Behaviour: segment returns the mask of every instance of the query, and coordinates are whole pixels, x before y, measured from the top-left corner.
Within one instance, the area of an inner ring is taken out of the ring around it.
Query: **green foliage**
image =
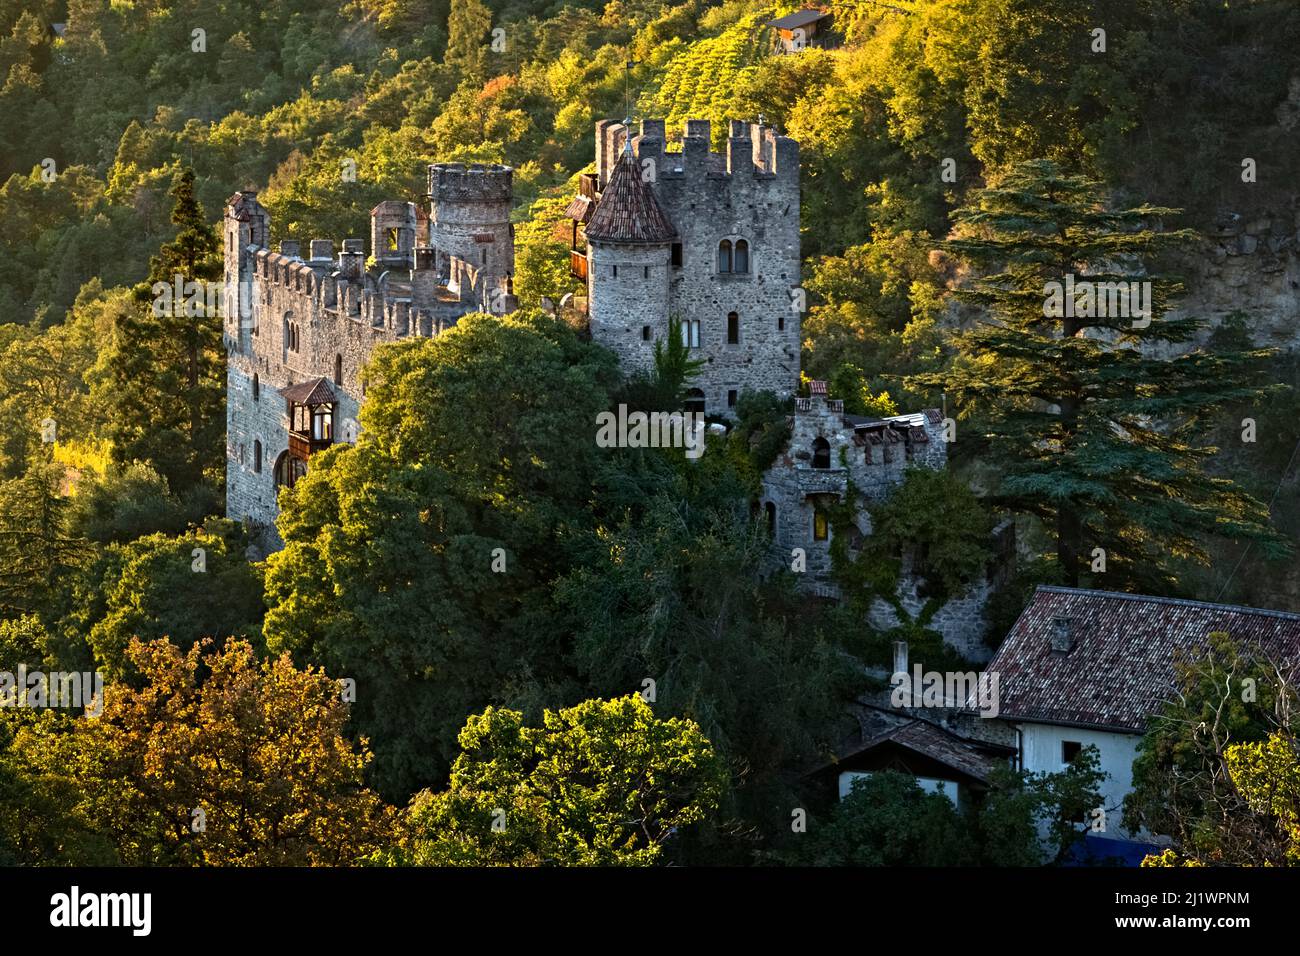
[[[263,612],[261,575],[244,557],[245,542],[242,528],[225,519],[209,519],[203,527],[172,537],[157,532],[123,544],[111,544],[80,589],[68,623],[87,635],[97,663],[108,679],[120,681],[132,676],[126,654],[132,639],[168,639],[185,650],[201,639],[237,637],[260,644],[260,622]]]
[[[767,49],[761,24],[770,17],[770,9],[747,12],[717,36],[695,41],[666,64],[654,87],[642,93],[636,104],[636,112],[644,116],[664,117],[668,129],[679,130],[688,118],[710,119],[715,144],[726,143],[728,119],[739,118],[735,89],[744,84]]]
[[[219,487],[224,477],[225,457],[221,437],[225,414],[225,382],[221,316],[217,308],[209,308],[202,302],[176,301],[177,276],[186,297],[185,284],[197,282],[203,288],[221,276],[216,233],[207,225],[194,193],[194,175],[188,168],[177,177],[172,190],[172,222],[180,228],[175,240],[162,245],[150,265],[149,283],[135,289],[136,308],[117,314],[113,339],[104,361],[106,373],[93,394],[108,407],[107,433],[118,465],[144,460],[166,478],[171,489],[183,494],[206,480]]]
[[[564,294],[581,291],[581,283],[570,274],[569,251],[570,238],[558,238],[556,233],[568,233],[573,223],[564,214],[571,197],[563,196],[540,198],[526,211],[524,221],[515,227],[515,272],[513,288],[522,308],[539,308],[543,297],[548,297],[557,309]]]
[[[1176,662],[1174,692],[1148,726],[1133,767],[1133,789],[1124,802],[1124,817],[1129,828],[1142,827],[1172,836],[1180,856],[1206,865],[1295,865],[1297,840],[1287,806],[1294,807],[1295,689],[1287,665],[1275,661],[1255,647],[1233,640],[1228,633],[1209,634],[1205,648]],[[1278,797],[1275,805],[1261,791],[1270,790]]]
[[[400,861],[423,865],[568,865],[572,866],[649,865],[660,859],[670,839],[706,819],[715,811],[724,779],[723,765],[696,724],[679,718],[660,720],[638,695],[605,701],[591,699],[575,707],[543,713],[541,727],[527,727],[520,712],[492,708],[470,717],[459,737],[462,752],[455,760],[446,792],[418,794],[410,807]]]
[[[960,811],[943,793],[923,792],[912,776],[888,769],[854,781],[851,793],[837,803],[824,823],[811,821],[807,837],[797,837],[793,849],[780,854],[788,862],[803,865],[840,866],[1037,866],[1060,861],[1084,834],[1086,814],[1101,803],[1097,787],[1105,775],[1099,772],[1097,748],[1088,747],[1065,770],[1054,774],[1030,774],[1003,768],[993,773],[988,790],[963,803]]]
[[[49,612],[57,599],[58,587],[85,558],[85,543],[68,534],[65,517],[67,502],[61,493],[63,469],[56,465],[34,465],[20,478],[0,482],[0,616],[16,616],[24,613]]]
[[[907,640],[913,657],[932,668],[958,667],[962,662],[928,626],[933,617],[945,604],[974,584],[989,565],[992,521],[964,481],[948,472],[919,467],[908,469],[902,482],[887,499],[870,505],[871,535],[862,536],[856,526],[856,504],[842,504],[828,508],[828,518],[835,529],[831,545],[832,569],[850,607],[861,619],[877,599],[892,606],[900,625],[870,641],[869,655],[878,662],[888,661],[893,640]],[[917,595],[926,602],[916,614],[910,613],[903,601],[904,574],[918,578]],[[851,489],[846,502],[856,502],[856,491]]]
[[[1095,746],[1089,745],[1081,750],[1067,768],[1055,773],[1032,773],[1001,767],[991,779],[991,786],[977,819],[978,832],[988,864],[1022,866],[1061,862],[1066,859],[1072,847],[1081,842],[1092,821],[1092,813],[1103,804],[1099,788],[1107,775],[1100,770],[1100,754]]]
[[[200,524],[204,515],[217,510],[217,503],[204,493],[205,489],[197,488],[183,500],[172,495],[165,479],[147,464],[137,462],[123,469],[114,468],[102,476],[87,474],[80,478],[68,509],[68,525],[71,535],[99,544],[124,543],[157,532],[176,536],[192,525]]]
[[[840,707],[860,689],[861,676],[852,659],[824,634],[817,615],[795,593],[788,575],[766,583],[761,576],[769,539],[762,525],[749,519],[746,502],[752,494],[745,470],[712,439],[704,456],[691,464],[675,455],[670,469],[648,461],[642,470],[627,460],[618,471],[620,483],[601,496],[608,519],[584,540],[585,548],[556,589],[574,640],[574,655],[583,684],[606,696],[644,687],[652,679],[658,712],[683,715],[698,723],[730,767],[734,783],[724,807],[727,828],[740,834],[724,841],[718,833],[703,833],[698,851],[716,863],[722,853],[739,862],[748,845],[757,845],[772,806],[790,805],[791,781],[784,769],[808,764],[826,742]],[[622,486],[634,475],[642,478],[635,492]]]
[[[888,769],[854,781],[852,792],[836,805],[824,827],[813,823],[807,836],[790,857],[793,864],[813,866],[951,866],[974,865],[979,859],[968,825],[944,794],[923,792],[911,776]]]
[[[1016,166],[959,212],[957,236],[943,245],[972,269],[976,277],[957,294],[986,314],[955,338],[956,359],[948,371],[916,376],[919,384],[955,395],[970,432],[981,435],[1000,467],[991,499],[997,506],[1036,517],[1054,538],[1055,554],[1065,583],[1078,585],[1083,558],[1096,546],[1106,551],[1106,581],[1170,585],[1170,557],[1205,560],[1204,537],[1220,535],[1259,541],[1272,552],[1286,551],[1283,541],[1267,527],[1267,509],[1226,479],[1209,476],[1203,462],[1215,450],[1204,443],[1206,417],[1228,402],[1267,392],[1253,382],[1267,351],[1212,351],[1196,347],[1172,360],[1155,356],[1155,347],[1190,345],[1202,323],[1169,314],[1169,302],[1182,288],[1175,278],[1146,271],[1145,264],[1161,251],[1181,247],[1193,237],[1188,231],[1158,231],[1151,222],[1176,211],[1148,206],[1111,210],[1098,183],[1061,171],[1049,161]],[[1049,283],[1065,284],[1067,276],[1098,283],[1150,283],[1150,317],[1123,316],[1115,306],[1085,310],[1085,300],[1050,308]]]
[[[435,339],[415,339],[377,349],[372,359],[359,443],[314,456],[307,477],[282,495],[279,528],[286,547],[268,559],[266,637],[272,651],[285,650],[357,680],[356,726],[376,740],[376,779],[386,791],[407,793],[437,780],[451,760],[456,733],[466,714],[482,707],[512,683],[540,688],[562,678],[560,640],[548,594],[550,582],[564,570],[570,537],[587,524],[585,511],[596,471],[595,420],[618,376],[611,356],[547,315],[524,312],[504,319],[472,314]]]

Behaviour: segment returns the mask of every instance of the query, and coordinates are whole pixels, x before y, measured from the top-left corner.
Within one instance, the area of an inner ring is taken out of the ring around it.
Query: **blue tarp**
[[[1135,841],[1100,837],[1093,834],[1086,834],[1082,841],[1072,846],[1062,865],[1067,866],[1115,866],[1138,867],[1146,855],[1159,855],[1166,848],[1155,844]]]

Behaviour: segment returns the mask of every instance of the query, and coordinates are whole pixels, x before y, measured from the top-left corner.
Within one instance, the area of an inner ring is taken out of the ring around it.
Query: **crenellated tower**
[[[708,414],[728,415],[741,391],[750,390],[792,394],[799,383],[800,323],[799,146],[765,125],[731,121],[725,154],[711,151],[711,126],[708,120],[687,120],[680,150],[669,150],[663,120],[643,120],[638,131],[604,119],[596,124],[596,169],[582,178],[580,195],[568,209],[574,221],[573,271],[587,282],[589,318],[593,338],[615,351],[627,368],[649,369],[656,341],[666,335],[670,316],[681,320],[683,338],[706,364],[695,381]]]

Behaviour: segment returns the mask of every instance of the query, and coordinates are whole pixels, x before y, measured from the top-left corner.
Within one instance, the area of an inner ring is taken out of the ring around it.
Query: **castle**
[[[636,136],[625,124],[597,122],[595,172],[581,176],[580,192],[567,211],[574,222],[571,258],[574,275],[587,281],[591,337],[615,351],[625,369],[648,372],[652,367],[655,344],[666,333],[670,317],[680,321],[683,339],[705,362],[693,383],[696,410],[725,417],[745,390],[791,394],[799,384],[801,339],[799,147],[795,141],[761,125],[731,121],[725,154],[710,152],[711,124],[706,120],[687,120],[681,152],[667,152],[663,120],[644,120]]]
[[[305,259],[298,241],[281,241],[278,253],[269,249],[270,217],[253,191],[236,192],[226,205],[224,221],[227,376],[227,514],[248,524],[257,551],[276,549],[277,493],[307,472],[311,455],[338,441],[356,441],[358,408],[365,395],[359,376],[375,345],[411,336],[436,336],[469,312],[513,312],[512,169],[496,165],[444,163],[428,166],[428,206],[389,200],[372,209],[368,261],[364,241],[310,241]],[[592,339],[614,351],[626,371],[652,370],[655,347],[677,321],[683,340],[703,363],[688,398],[688,409],[727,419],[744,390],[794,394],[800,382],[800,168],[798,143],[761,124],[729,123],[725,152],[712,152],[709,120],[687,120],[680,151],[668,151],[663,120],[643,120],[638,130],[608,120],[596,123],[594,172],[584,173],[567,213],[571,223],[570,271],[587,289],[575,302],[585,310]],[[866,504],[898,484],[908,463],[942,469],[947,459],[937,411],[879,419],[854,418],[816,382],[810,398],[797,399],[790,446],[767,474],[761,503],[773,533],[773,563],[788,563],[793,548],[805,549],[808,563],[804,587],[831,597],[828,529],[820,502],[847,494],[850,480]],[[952,639],[965,649],[982,622],[982,598],[972,619],[955,621]],[[858,533],[870,534],[869,515],[861,507]]]

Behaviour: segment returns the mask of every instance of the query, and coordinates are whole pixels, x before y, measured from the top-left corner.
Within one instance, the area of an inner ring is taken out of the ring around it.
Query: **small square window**
[[[1081,742],[1071,741],[1062,741],[1062,762],[1065,764],[1071,764],[1080,754],[1082,747]]]

